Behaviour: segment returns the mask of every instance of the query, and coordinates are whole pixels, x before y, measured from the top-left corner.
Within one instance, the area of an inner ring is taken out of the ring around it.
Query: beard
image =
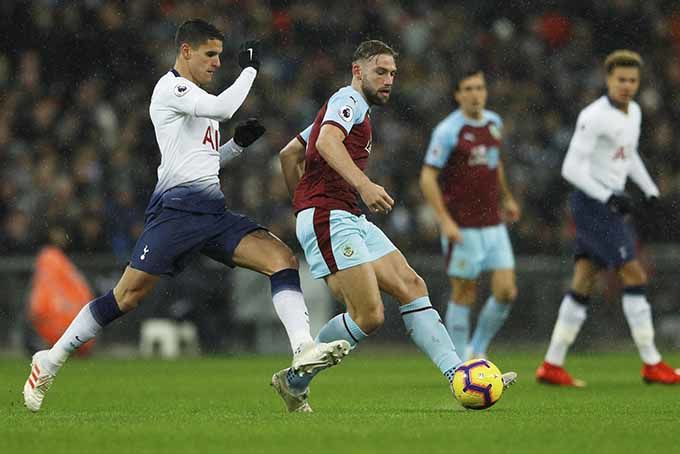
[[[383,105],[387,103],[389,99],[389,95],[385,98],[380,97],[377,90],[374,90],[370,87],[365,84],[362,85],[362,90],[367,100],[370,105]]]

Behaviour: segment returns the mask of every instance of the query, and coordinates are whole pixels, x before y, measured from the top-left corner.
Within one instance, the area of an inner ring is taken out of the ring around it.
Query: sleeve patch
[[[346,122],[351,122],[354,116],[354,111],[352,107],[348,105],[343,105],[339,110],[340,118]]]
[[[175,96],[180,97],[184,96],[185,95],[189,92],[191,87],[187,84],[183,82],[179,82],[174,88],[174,92]]]

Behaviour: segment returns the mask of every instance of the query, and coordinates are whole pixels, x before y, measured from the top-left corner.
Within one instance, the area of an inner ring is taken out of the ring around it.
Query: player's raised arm
[[[244,102],[252,86],[258,71],[260,63],[259,59],[260,47],[259,42],[255,41],[248,41],[241,45],[238,60],[239,64],[243,70],[234,83],[217,96],[204,93],[197,101],[195,109],[195,115],[220,121],[224,121],[230,119],[233,115]]]
[[[339,175],[357,191],[368,208],[374,212],[388,213],[394,205],[394,201],[383,187],[372,182],[354,162],[350,156],[343,142],[345,138],[345,131],[332,124],[324,124],[321,128],[316,146],[319,153],[332,169],[336,171]]]
[[[279,153],[279,157],[285,181],[291,198],[293,197],[296,187],[304,172],[305,164],[305,150],[307,142],[312,127],[311,125],[291,140]]]
[[[589,156],[595,149],[597,138],[597,124],[595,119],[582,112],[578,119],[575,132],[573,136],[562,167],[562,176],[571,184],[591,197],[605,204],[613,192],[603,184],[593,178],[591,172]]]

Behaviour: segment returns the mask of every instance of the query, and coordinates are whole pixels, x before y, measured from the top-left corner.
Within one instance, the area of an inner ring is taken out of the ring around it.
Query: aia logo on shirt
[[[617,160],[624,160],[626,159],[625,148],[622,146],[617,149],[612,158],[612,160],[616,161]]]
[[[202,143],[204,145],[208,144],[212,150],[218,151],[219,147],[219,129],[213,129],[212,126],[209,126],[206,131]]]

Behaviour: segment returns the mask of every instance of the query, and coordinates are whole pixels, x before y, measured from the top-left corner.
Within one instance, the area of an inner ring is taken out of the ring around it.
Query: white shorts
[[[366,219],[365,215],[357,216],[343,210],[327,210],[320,208],[309,208],[298,213],[296,221],[296,233],[298,240],[302,247],[314,278],[318,279],[338,271],[374,261],[397,249],[382,230]]]

